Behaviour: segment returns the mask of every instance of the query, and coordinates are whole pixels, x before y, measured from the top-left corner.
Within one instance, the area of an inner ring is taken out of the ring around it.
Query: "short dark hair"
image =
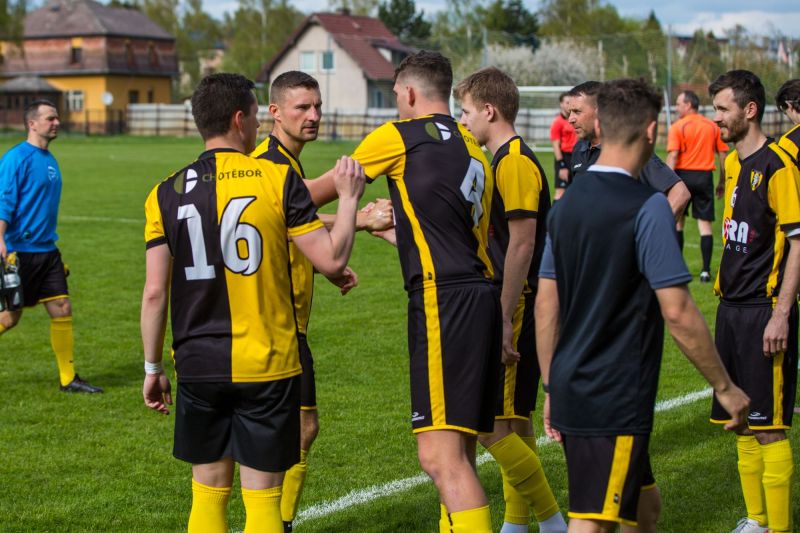
[[[598,112],[598,119],[601,129],[601,135],[605,142],[611,141],[626,144],[631,144],[644,135],[647,125],[656,120],[663,104],[662,96],[659,91],[643,79],[619,79],[602,84],[597,96]]]
[[[453,91],[455,97],[461,101],[467,93],[478,104],[490,104],[496,107],[504,119],[513,124],[519,108],[519,91],[514,81],[506,73],[495,67],[487,67],[472,74],[460,82]]]
[[[700,102],[698,95],[694,92],[690,90],[685,90],[681,92],[683,96],[684,101],[689,103],[690,107],[696,111],[699,110]]]
[[[38,116],[39,108],[44,106],[48,106],[57,109],[55,104],[51,101],[46,99],[36,99],[25,106],[23,115],[24,119],[24,124],[27,130],[29,120],[34,120]]]
[[[571,92],[569,91],[564,91],[566,92],[562,92],[559,96],[559,102],[563,102],[564,99],[571,96]]]
[[[424,96],[430,99],[449,101],[453,80],[452,68],[449,59],[437,52],[422,50],[406,57],[395,70],[395,81],[405,77],[412,77],[420,83]]]
[[[754,102],[757,107],[757,122],[761,122],[764,112],[766,102],[765,91],[764,87],[760,79],[753,73],[747,70],[732,70],[721,75],[713,82],[709,85],[709,93],[712,98],[718,93],[727,88],[732,89],[734,100],[740,108],[744,108],[749,102]]]
[[[573,97],[584,96],[593,99],[595,102],[599,92],[603,84],[597,81],[587,81],[573,87],[568,93]]]
[[[288,90],[300,87],[312,90],[319,90],[319,83],[314,77],[304,72],[294,70],[285,72],[277,76],[270,86],[269,99],[269,103],[275,103],[283,97],[284,93]]]
[[[777,107],[782,111],[786,111],[790,103],[794,111],[800,111],[800,79],[793,79],[787,81],[781,86],[776,94],[775,99]]]
[[[192,113],[199,132],[204,140],[226,134],[230,128],[230,119],[239,110],[249,116],[251,105],[256,101],[253,91],[255,87],[254,82],[239,74],[225,73],[216,73],[204,77],[200,82],[191,97]]]

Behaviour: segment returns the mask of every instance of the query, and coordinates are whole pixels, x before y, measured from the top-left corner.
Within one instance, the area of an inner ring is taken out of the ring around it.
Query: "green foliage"
[[[24,30],[24,19],[27,12],[27,0],[0,0],[0,39],[14,43],[18,45],[21,44]]]
[[[539,43],[537,36],[539,29],[537,16],[526,8],[521,0],[495,0],[485,7],[481,6],[478,9],[490,36],[489,42],[493,42],[515,46],[525,45],[535,51]]]
[[[223,30],[220,23],[204,11],[202,5],[202,0],[188,0],[183,15],[180,20],[180,31],[177,36],[177,46],[182,76],[180,91],[183,96],[189,95],[202,77],[200,59],[209,59],[217,46],[221,46],[223,37]]]
[[[431,23],[425,19],[424,11],[417,12],[414,0],[389,0],[378,5],[378,16],[392,33],[396,35],[405,44],[421,47],[426,43],[431,34]]]

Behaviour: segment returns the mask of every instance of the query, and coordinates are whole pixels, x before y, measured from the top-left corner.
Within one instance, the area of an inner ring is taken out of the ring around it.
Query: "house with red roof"
[[[395,67],[414,49],[403,44],[379,19],[341,13],[315,13],[307,17],[293,33],[282,48],[263,68],[257,80],[267,84],[281,73],[291,70],[301,70],[315,77],[319,81],[324,112],[362,112],[367,108],[392,108],[397,105],[392,90]]]

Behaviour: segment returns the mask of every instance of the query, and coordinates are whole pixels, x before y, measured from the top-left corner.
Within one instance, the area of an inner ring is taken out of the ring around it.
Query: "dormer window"
[[[71,38],[71,43],[70,64],[80,64],[82,61],[82,38]]]

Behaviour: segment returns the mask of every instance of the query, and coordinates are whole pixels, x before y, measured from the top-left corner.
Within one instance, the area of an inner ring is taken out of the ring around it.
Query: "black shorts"
[[[514,339],[515,348],[520,354],[520,361],[513,365],[505,365],[501,363],[498,397],[495,414],[497,419],[529,419],[531,414],[535,410],[540,372],[537,356],[534,317],[534,309],[535,293],[522,295],[513,317]]]
[[[302,410],[316,410],[316,397],[315,378],[312,354],[305,334],[298,332],[298,342],[301,366],[302,366],[302,374],[300,380],[301,385],[300,404]]]
[[[489,433],[493,431],[502,334],[502,318],[498,293],[488,281],[422,289],[409,293],[408,321],[412,423],[413,432],[444,429],[455,430],[470,434]]]
[[[37,253],[17,252],[17,261],[22,288],[25,307],[33,306],[39,303],[69,296],[66,278],[66,272],[59,249],[49,252]]]
[[[637,507],[641,491],[651,488],[655,485],[648,451],[649,435],[588,437],[562,434],[568,472],[569,518],[609,521],[635,526],[637,522]]]
[[[691,194],[689,202],[691,206],[691,216],[696,219],[710,221],[714,221],[715,196],[714,198],[713,171],[685,170],[676,170],[676,173],[682,180]]]
[[[756,430],[779,429],[789,429],[791,425],[797,385],[798,329],[798,314],[796,304],[792,309],[789,318],[788,351],[773,357],[764,357],[763,352],[763,332],[772,314],[772,305],[736,305],[720,300],[716,318],[716,346],[723,363],[735,384],[741,388],[750,398],[749,428]],[[726,423],[731,420],[729,415],[715,399],[712,404],[711,421],[715,423]]]
[[[554,181],[556,189],[566,189],[571,182],[573,177],[572,173],[571,160],[572,152],[562,152],[563,159],[566,164],[566,168],[568,169],[569,181],[564,181],[559,178],[559,171],[560,169],[557,161],[554,161]]]
[[[173,455],[178,459],[194,464],[212,463],[227,457],[243,465],[263,472],[284,472],[300,460],[300,421],[299,413],[300,375],[291,378],[268,382],[252,383],[209,383],[179,382],[177,392]]]

